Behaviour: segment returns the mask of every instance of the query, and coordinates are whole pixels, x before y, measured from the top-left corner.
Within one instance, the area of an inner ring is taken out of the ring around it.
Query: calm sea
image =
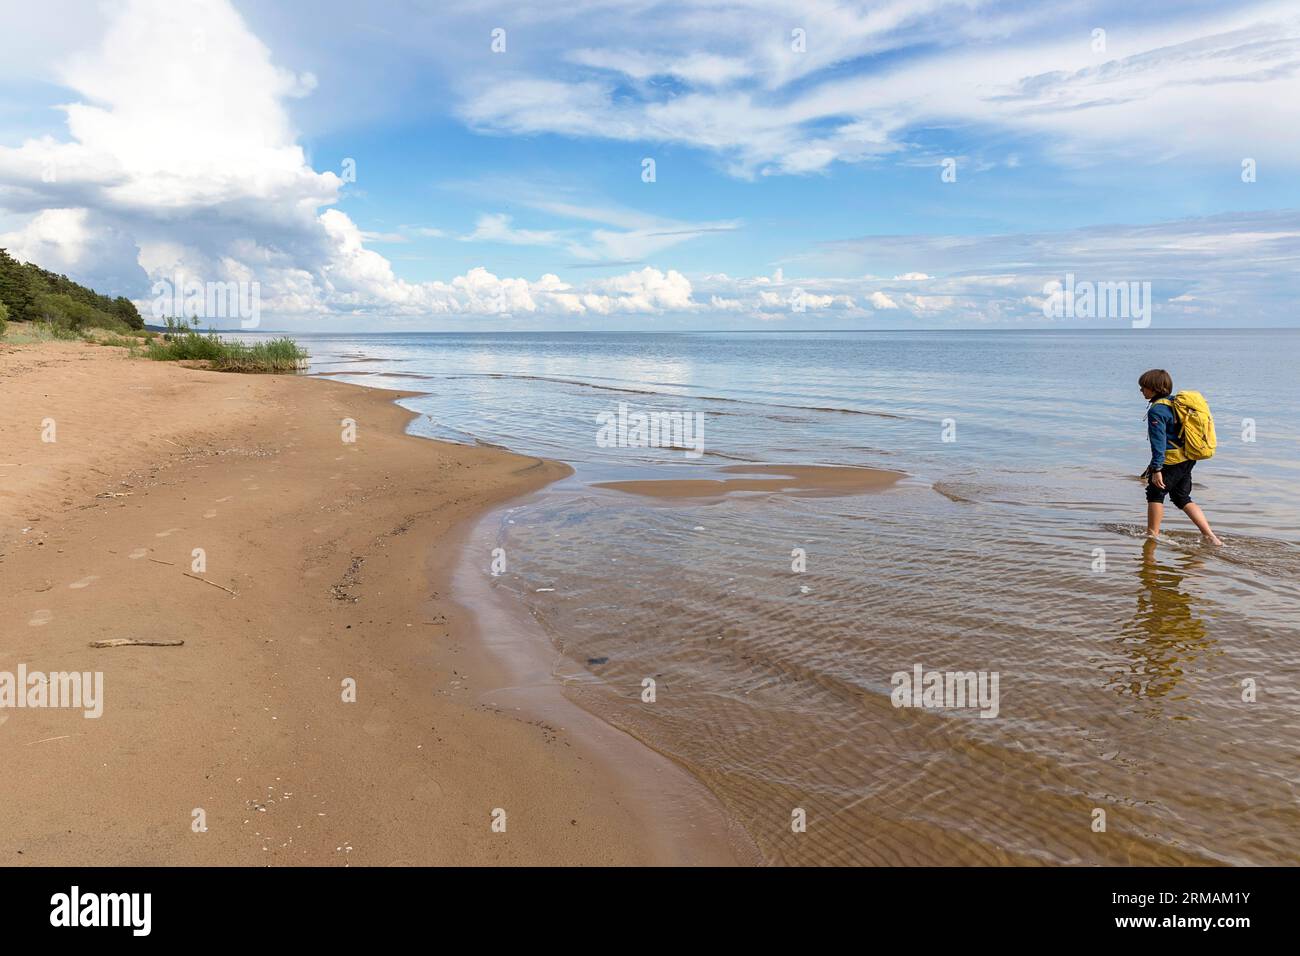
[[[571,463],[575,476],[491,516],[476,530],[470,556],[498,600],[521,602],[570,667],[569,692],[580,704],[689,768],[719,796],[768,863],[1294,863],[1300,856],[1300,510],[1295,497],[1300,475],[1300,331],[1084,331],[1080,332],[302,335],[314,371],[361,384],[424,392],[401,403],[420,414],[413,432],[450,441],[490,443]],[[1196,466],[1194,495],[1227,545],[1218,553],[1202,547],[1190,523],[1170,507],[1159,546],[1141,540],[1145,503],[1138,475],[1148,459],[1138,373],[1157,365],[1208,397],[1217,420],[1219,454]],[[754,463],[854,465],[896,470],[907,477],[884,492],[821,497],[762,492],[699,500],[650,498],[593,486],[606,480],[717,477],[719,468]],[[616,414],[626,411],[702,413],[702,457],[674,448],[600,447],[598,414]],[[895,706],[900,678],[917,669],[997,677],[996,706]],[[493,576],[491,550],[506,555],[506,571]]]

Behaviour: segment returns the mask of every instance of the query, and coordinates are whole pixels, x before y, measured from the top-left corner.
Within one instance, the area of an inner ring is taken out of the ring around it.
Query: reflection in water
[[[1144,543],[1138,574],[1140,584],[1135,612],[1117,640],[1120,649],[1131,661],[1128,672],[1113,674],[1108,684],[1122,694],[1149,701],[1168,697],[1184,677],[1184,667],[1194,662],[1217,642],[1208,635],[1205,619],[1198,610],[1197,599],[1183,587],[1187,574],[1204,566],[1204,558],[1191,554],[1178,554],[1178,568],[1157,559],[1157,541],[1149,540]],[[1153,706],[1152,716],[1160,711]]]

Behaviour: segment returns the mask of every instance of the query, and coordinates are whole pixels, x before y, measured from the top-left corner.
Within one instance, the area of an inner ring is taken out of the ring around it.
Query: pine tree
[[[5,249],[0,249],[0,301],[7,307],[10,320],[18,321],[32,321],[37,318],[35,294],[30,274],[26,268],[11,257]]]
[[[127,297],[120,296],[113,300],[113,311],[130,327],[138,330],[144,328],[144,321],[134,304]]]

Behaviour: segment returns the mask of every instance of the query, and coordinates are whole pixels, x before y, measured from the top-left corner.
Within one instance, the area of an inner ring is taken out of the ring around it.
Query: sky
[[[0,45],[0,248],[139,305],[149,319],[171,283],[239,283],[258,297],[261,328],[321,331],[803,329],[1109,327],[1130,322],[1112,308],[1058,308],[1080,283],[1116,283],[1149,300],[1149,328],[1295,326],[1300,276],[1300,11],[1298,3],[981,2],[977,0],[651,2],[647,0],[541,3],[206,0],[3,0]],[[240,317],[203,315],[207,325],[236,327]]]

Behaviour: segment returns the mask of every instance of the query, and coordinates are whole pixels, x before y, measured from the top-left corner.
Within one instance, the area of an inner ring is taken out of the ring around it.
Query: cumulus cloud
[[[650,313],[662,311],[689,311],[695,308],[690,281],[678,271],[670,270],[666,273],[647,267],[641,270],[593,283],[596,291],[583,296],[584,305],[596,312],[612,311],[616,306],[619,311]]]
[[[743,227],[739,220],[693,221],[649,214],[550,188],[497,190],[470,232],[414,224],[389,232],[365,231],[340,206],[350,187],[335,173],[312,168],[287,109],[312,93],[314,76],[282,68],[227,0],[128,0],[105,8],[110,18],[95,46],[60,59],[59,81],[69,90],[66,137],[43,136],[0,148],[0,205],[9,215],[0,243],[21,257],[147,304],[152,282],[175,277],[260,283],[263,314],[272,318],[481,316],[592,318],[714,314],[773,320],[944,324],[1041,322],[1045,284],[1072,271],[1089,279],[1150,279],[1168,317],[1261,321],[1291,298],[1300,255],[1300,213],[1242,213],[1150,225],[997,236],[872,236],[824,244],[814,254],[781,260],[804,276],[702,274],[643,263],[681,241]],[[674,4],[682,16],[649,25],[637,53],[609,53],[562,31],[567,49],[476,80],[461,91],[460,111],[473,125],[491,130],[686,143],[723,157],[737,175],[808,172],[909,148],[905,133],[916,124],[960,116],[965,122],[1044,133],[1060,147],[1193,151],[1237,137],[1283,155],[1300,155],[1300,21],[1282,7],[1248,6],[1214,20],[1182,20],[1115,33],[1104,56],[1073,40],[1040,39],[1041,11],[981,19],[934,14],[968,4],[913,0],[870,9],[813,0],[807,53],[791,56],[784,13],[758,0],[740,0],[724,8]],[[614,263],[633,271],[572,283],[549,271],[536,277],[503,276],[481,264],[449,279],[410,281],[373,247],[412,237],[459,238],[466,243],[551,247],[594,271]],[[915,49],[918,56],[884,57],[868,72],[840,68],[865,56]],[[543,25],[581,16],[566,6],[530,12]],[[855,275],[827,277],[820,253]],[[1240,108],[1246,95],[1272,103],[1268,112]],[[542,229],[528,220],[533,211],[549,216]],[[564,65],[554,76],[541,62]]]
[[[335,249],[318,209],[336,201],[342,184],[335,174],[313,171],[295,140],[282,101],[310,90],[312,80],[275,67],[268,52],[225,0],[199,0],[190,6],[137,0],[120,7],[97,48],[71,59],[61,68],[61,81],[82,98],[65,106],[69,139],[63,143],[46,136],[0,150],[0,205],[17,212],[40,210],[25,226],[4,238],[23,257],[63,266],[88,280],[142,294],[154,277],[184,270],[211,280],[227,280],[243,269],[273,277],[311,259],[324,266]],[[122,261],[130,247],[136,248],[133,265]],[[107,243],[116,251],[108,256],[100,247]]]
[[[0,244],[19,259],[38,263],[49,270],[66,274],[89,270],[104,278],[111,287],[131,283],[139,271],[138,261],[139,249],[133,239],[107,219],[85,208],[50,208],[38,213],[17,230],[0,237]]]
[[[315,79],[280,68],[227,0],[198,0],[185,6],[159,0],[132,0],[115,9],[99,47],[68,59],[60,78],[81,99],[66,106],[68,140],[43,137],[0,149],[0,207],[29,218],[0,239],[17,257],[68,273],[100,288],[132,294],[143,306],[155,280],[244,281],[259,283],[263,312],[273,316],[495,314],[641,314],[699,309],[688,279],[676,271],[650,268],[572,288],[550,273],[536,280],[498,276],[481,266],[448,281],[410,282],[396,275],[390,261],[367,244],[402,241],[404,233],[367,234],[337,205],[345,185],[338,175],[312,169],[288,119],[285,100],[309,94]],[[648,217],[626,229],[595,230],[587,245],[552,231],[519,229],[503,214],[484,214],[466,240],[546,245],[559,243],[583,259],[640,254],[714,227]],[[440,229],[412,227],[414,236],[441,235]]]
[[[900,309],[924,320],[939,319],[948,323],[1041,323],[1044,300],[1059,299],[1067,276],[1087,282],[1151,282],[1157,300],[1156,323],[1190,321],[1269,325],[1288,320],[1287,303],[1295,297],[1295,276],[1300,274],[1300,209],[1221,214],[1139,225],[1104,225],[1054,232],[964,236],[942,235],[876,235],[821,244],[822,251],[832,262],[921,267],[896,273],[894,280],[865,280],[865,284],[886,294]],[[802,259],[806,266],[817,267],[818,253]]]

